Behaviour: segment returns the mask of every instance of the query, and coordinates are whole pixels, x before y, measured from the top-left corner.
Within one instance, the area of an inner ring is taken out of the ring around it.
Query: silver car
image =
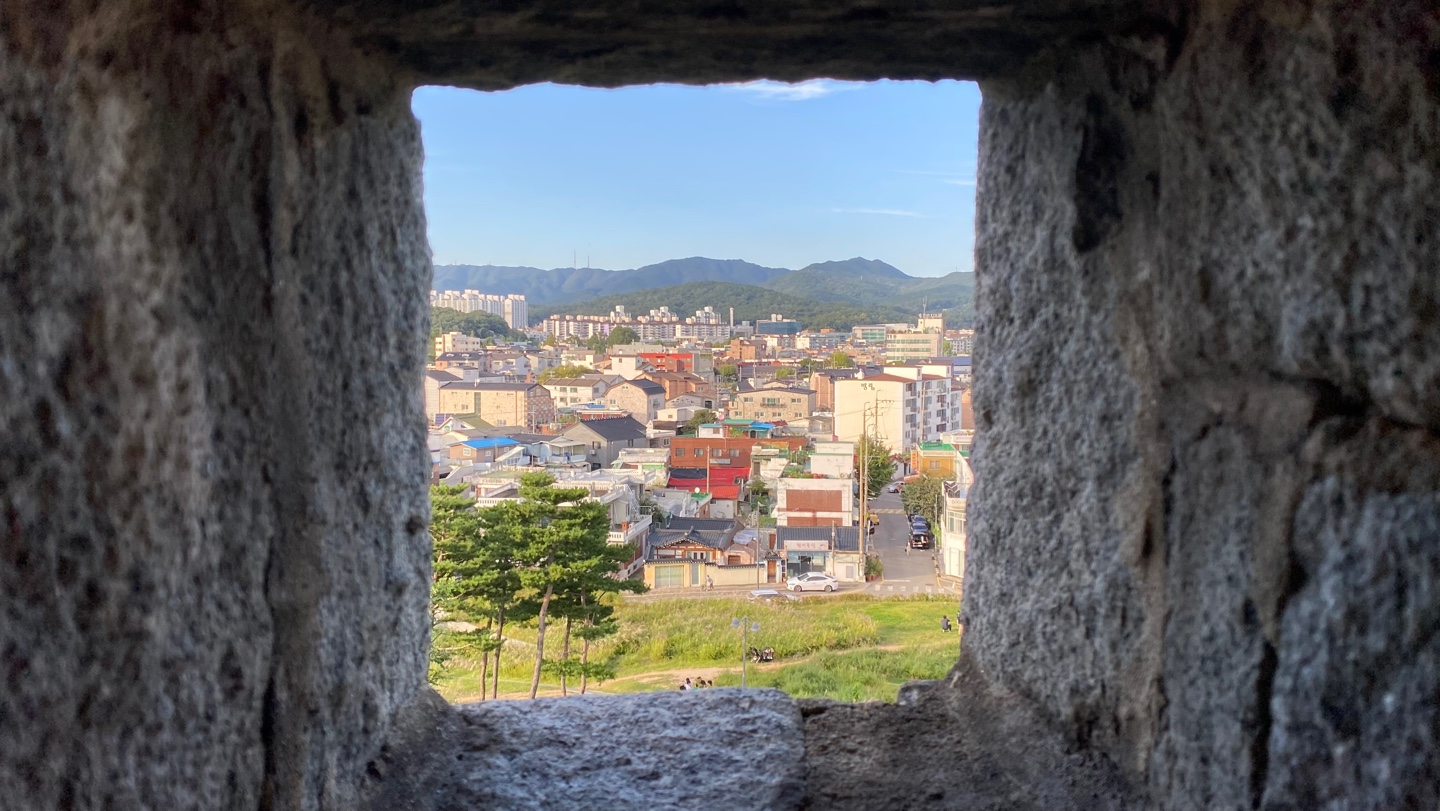
[[[815,590],[829,592],[835,591],[838,586],[838,582],[834,577],[818,572],[811,572],[793,576],[787,579],[787,586],[792,591],[806,591]]]

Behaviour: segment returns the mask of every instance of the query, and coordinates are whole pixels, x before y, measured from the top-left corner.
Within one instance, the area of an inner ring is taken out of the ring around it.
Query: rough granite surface
[[[800,808],[805,792],[804,747],[800,713],[794,701],[780,691],[718,688],[625,696],[576,696],[560,699],[489,702],[462,706],[455,784],[441,811],[595,808],[664,811],[703,808],[721,811],[789,811]]]
[[[1384,808],[1433,806],[1440,765],[1436,744],[1436,485],[1431,445],[1440,418],[1440,67],[1440,12],[1432,2],[1193,3],[1179,37],[1157,29],[1038,59],[1018,75],[984,83],[977,236],[976,488],[971,491],[966,650],[1000,689],[1030,697],[1076,751],[1106,752],[1162,808]],[[1372,473],[1398,466],[1412,477]]]
[[[550,798],[556,807],[608,807],[650,782],[673,807],[818,808],[1431,808],[1440,797],[1440,239],[1440,10],[1432,0],[1015,0],[899,3],[696,0],[659,4],[227,0],[10,0],[0,12],[0,804],[37,808],[428,809],[457,798],[478,808]],[[605,84],[819,78],[981,78],[985,82],[977,192],[976,486],[971,495],[964,661],[944,685],[910,689],[900,707],[806,705],[801,756],[799,711],[782,696],[713,692],[468,708],[463,723],[425,688],[429,568],[426,457],[419,400],[429,268],[420,190],[421,145],[407,94],[422,81],[493,89],[542,80]],[[511,769],[528,794],[482,780],[485,769]],[[761,782],[738,779],[764,753]],[[540,750],[567,768],[541,775]]]
[[[348,809],[397,712],[424,688],[428,626],[427,457],[416,390],[422,366],[429,260],[420,205],[420,143],[405,89],[273,6],[243,2],[54,4],[17,0],[0,11],[0,688],[0,805],[7,808]]]

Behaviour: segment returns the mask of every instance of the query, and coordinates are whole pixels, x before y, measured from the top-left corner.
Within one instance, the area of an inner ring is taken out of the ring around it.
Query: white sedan
[[[788,588],[793,591],[801,591],[818,590],[828,592],[834,592],[838,586],[838,582],[834,577],[818,572],[811,572],[792,576],[786,580]]]

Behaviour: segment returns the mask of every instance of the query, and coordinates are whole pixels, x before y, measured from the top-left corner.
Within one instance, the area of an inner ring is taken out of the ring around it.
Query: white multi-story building
[[[485,339],[474,337],[458,332],[451,332],[440,335],[434,339],[434,351],[437,356],[448,353],[483,353],[486,348]]]
[[[446,290],[438,292],[433,289],[430,293],[430,304],[432,308],[438,307],[452,309],[462,312],[484,312],[499,316],[504,319],[510,329],[523,330],[528,327],[528,306],[524,295],[508,294],[504,295],[486,294],[477,290],[468,289],[461,291]]]
[[[885,444],[893,453],[905,454],[922,442],[937,441],[941,433],[953,430],[953,421],[957,416],[958,394],[943,366],[912,366],[908,367],[887,367],[883,373],[866,375],[858,372],[854,379],[838,379],[834,381],[834,432],[838,440],[855,441],[867,434]]]
[[[963,585],[968,529],[966,510],[969,490],[973,482],[973,473],[967,463],[963,463],[956,480],[943,482],[943,512],[941,519],[937,560],[941,576],[955,579],[957,585]]]

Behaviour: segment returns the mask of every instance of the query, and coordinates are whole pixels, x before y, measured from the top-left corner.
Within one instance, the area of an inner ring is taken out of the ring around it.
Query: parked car
[[[911,548],[920,549],[929,549],[932,542],[932,537],[928,532],[924,533],[916,533],[912,532],[909,543]]]
[[[901,485],[899,482],[895,482],[886,487],[886,492],[891,493],[899,493],[901,490]]]
[[[815,590],[829,592],[835,591],[838,586],[838,581],[833,577],[817,572],[811,572],[793,576],[787,579],[787,587],[793,591],[808,591]]]
[[[927,521],[922,518],[913,519],[911,526],[912,532],[929,533],[930,531],[930,527]]]

